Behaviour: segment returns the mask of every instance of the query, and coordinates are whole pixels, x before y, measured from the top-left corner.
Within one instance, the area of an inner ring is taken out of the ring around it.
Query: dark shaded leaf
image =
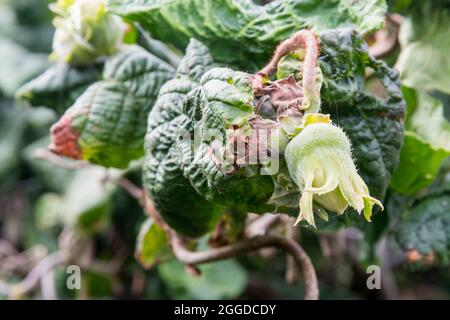
[[[100,79],[100,67],[79,68],[73,67],[67,64],[61,63],[56,63],[46,70],[43,74],[22,86],[15,95],[19,98],[26,100],[33,106],[45,106],[54,110],[61,114],[70,106],[74,103],[77,98],[81,95],[90,84]]]

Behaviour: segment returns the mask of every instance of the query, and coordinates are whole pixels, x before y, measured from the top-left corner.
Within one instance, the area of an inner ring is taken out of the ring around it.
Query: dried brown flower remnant
[[[280,135],[280,125],[274,121],[257,117],[255,117],[249,120],[250,128],[236,128],[229,131],[228,141],[224,149],[224,158],[230,160],[237,165],[255,164],[265,162],[274,157],[278,157],[279,149],[282,145],[286,143]]]
[[[299,99],[301,96],[301,109],[307,109],[311,107],[315,113],[320,105],[320,97],[316,87],[316,77],[315,70],[319,52],[319,41],[316,35],[311,30],[301,30],[293,35],[278,46],[271,61],[262,69],[252,77],[251,83],[255,96],[264,92],[264,86],[268,84],[273,96],[281,96],[299,103]],[[284,79],[271,84],[269,77],[276,69],[278,63],[283,56],[300,48],[304,48],[306,50],[304,61],[302,82],[301,86],[295,83],[295,79]],[[276,91],[282,91],[279,95]],[[290,95],[286,96],[289,91]]]
[[[297,83],[292,74],[286,79],[282,79],[271,83],[267,86],[259,89],[254,93],[257,95],[261,94],[265,95],[269,95],[272,103],[277,109],[282,108],[291,108],[296,107],[301,108],[302,103],[303,99],[303,90]]]
[[[52,143],[50,144],[49,149],[56,154],[79,160],[82,159],[82,152],[80,147],[78,143],[79,134],[77,130],[72,127],[72,119],[70,115],[64,115],[59,121],[52,126],[50,130]]]

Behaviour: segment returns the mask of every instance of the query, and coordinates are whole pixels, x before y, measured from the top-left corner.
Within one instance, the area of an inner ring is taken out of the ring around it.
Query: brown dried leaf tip
[[[418,263],[416,262],[423,263],[429,265],[434,263],[436,259],[435,254],[432,252],[428,254],[424,255],[414,249],[406,251],[405,255],[407,262],[412,263]]]
[[[64,115],[59,121],[52,126],[50,130],[51,138],[52,142],[49,147],[50,151],[56,154],[68,157],[74,159],[78,160],[82,159],[82,152],[80,147],[78,143],[79,133],[77,130],[72,127],[72,117],[69,115]]]

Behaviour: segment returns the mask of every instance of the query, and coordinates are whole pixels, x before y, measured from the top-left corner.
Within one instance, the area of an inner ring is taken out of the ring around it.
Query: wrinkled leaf
[[[148,118],[148,127],[145,142],[145,161],[143,169],[144,184],[150,196],[154,201],[161,214],[167,223],[178,232],[193,237],[201,236],[212,229],[217,222],[220,215],[220,208],[204,199],[191,185],[189,181],[184,175],[179,158],[180,153],[175,143],[179,125],[186,119],[183,113],[184,100],[189,91],[196,87],[200,78],[213,64],[207,48],[197,40],[192,40],[186,50],[186,54],[178,68],[176,78],[169,81],[161,88],[158,98]]]
[[[200,128],[200,144],[193,140],[186,143],[181,142],[178,146],[181,152],[184,173],[194,188],[208,200],[221,205],[246,212],[268,212],[272,207],[267,204],[274,190],[272,179],[269,175],[263,175],[259,164],[241,164],[238,169],[232,167],[234,160],[223,161],[218,165],[217,155],[223,155],[222,146],[228,145],[227,129],[239,127],[250,129],[249,119],[255,116],[252,104],[254,97],[248,78],[248,74],[225,68],[214,68],[203,74],[199,86],[189,94],[186,100],[184,112],[186,119],[178,126],[194,136],[194,128]],[[215,134],[212,140],[210,134]],[[217,145],[213,143],[220,141]]]
[[[246,66],[253,62],[266,60],[279,42],[287,38],[294,32],[304,28],[311,28],[318,31],[328,29],[342,27],[353,27],[363,33],[382,27],[387,6],[384,0],[358,1],[343,0],[337,1],[278,0],[263,6],[244,0],[208,0],[204,1],[190,0],[109,0],[108,10],[140,23],[152,36],[165,42],[171,43],[180,48],[184,48],[191,37],[195,38],[205,43],[211,50],[212,55],[216,61],[225,62],[244,62]]]
[[[403,250],[407,251],[416,250],[422,255],[433,254],[437,254],[447,260],[450,250],[450,197],[447,193],[434,197],[426,198],[404,212],[398,231],[397,236],[398,241]]]
[[[84,159],[96,164],[108,167],[126,168],[130,161],[141,157],[144,153],[143,145],[146,128],[146,118],[155,101],[160,88],[173,74],[173,70],[171,66],[142,49],[136,46],[130,46],[107,61],[103,75],[103,80],[92,84],[76,101],[73,106],[69,108],[65,114],[52,128],[52,142],[51,149],[58,154],[64,155],[76,159]]]

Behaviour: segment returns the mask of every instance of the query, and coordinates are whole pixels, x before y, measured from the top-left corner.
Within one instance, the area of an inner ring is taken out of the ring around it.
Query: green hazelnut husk
[[[339,215],[344,213],[348,206],[352,207],[359,213],[363,212],[367,221],[371,222],[372,209],[375,204],[383,208],[380,201],[370,196],[368,187],[358,173],[351,155],[351,143],[343,131],[329,121],[313,122],[302,129],[288,144],[285,151],[285,157],[290,174],[302,192],[299,204],[300,212],[296,224],[303,220],[315,227],[313,208],[313,201],[322,207]]]

